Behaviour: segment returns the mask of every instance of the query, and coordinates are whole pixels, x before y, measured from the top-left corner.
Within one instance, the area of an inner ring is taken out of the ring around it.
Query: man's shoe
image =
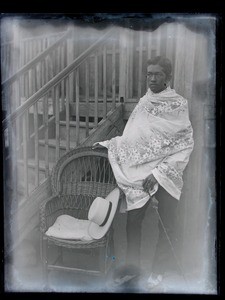
[[[147,283],[148,287],[152,289],[153,288],[157,286],[161,283],[163,278],[162,275],[157,275],[151,274],[147,281]]]

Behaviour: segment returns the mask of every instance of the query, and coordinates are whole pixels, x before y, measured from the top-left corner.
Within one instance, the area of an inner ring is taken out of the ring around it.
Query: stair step
[[[18,193],[23,194],[24,188],[24,164],[23,160],[19,159],[17,162],[17,166],[18,185]],[[29,159],[28,162],[28,177],[29,183],[28,181],[29,187],[29,191],[31,191],[34,189],[35,185],[35,177],[36,179],[35,168],[36,164],[34,159]],[[39,160],[39,182],[42,183],[45,179],[46,178],[45,173],[45,161],[41,160]],[[50,162],[49,165],[49,172],[51,173],[52,170],[55,164]]]
[[[52,98],[48,98],[48,115],[53,115],[53,100]],[[43,116],[43,98],[42,98],[37,102],[38,110],[38,114],[42,114]],[[32,105],[29,109],[30,114],[31,113],[34,113],[34,108]],[[26,98],[22,98],[22,101],[23,103],[26,102],[27,99]]]
[[[69,126],[69,133],[71,143],[76,141],[76,130],[77,126],[76,125],[76,121],[70,121]],[[68,134],[66,126],[66,121],[60,121],[60,127],[59,129],[60,133],[59,133],[61,141],[62,140],[66,140],[66,138]],[[79,125],[79,140],[82,141],[85,137],[86,139],[86,123],[84,122],[80,122]],[[89,122],[88,130],[90,131],[94,128],[94,124],[93,122]]]
[[[56,146],[56,140],[54,139],[48,139],[48,143],[49,147],[55,148]],[[59,144],[60,149],[66,150],[66,141],[64,140],[60,140],[60,146]],[[70,142],[70,147],[71,149],[75,147],[76,147],[76,143],[71,141]],[[45,146],[45,140],[39,140],[39,145],[44,146]]]
[[[17,191],[18,201],[19,203],[23,202],[24,198],[25,200],[24,193],[24,184],[23,182],[19,182],[17,187]],[[33,190],[34,192],[35,186],[33,182],[29,182],[28,185],[28,189],[30,194]]]
[[[82,128],[86,128],[86,122],[84,122],[80,121],[79,123],[79,127]],[[89,127],[88,125],[89,130],[90,129],[93,129],[95,126],[94,122],[88,122]],[[70,121],[69,123],[70,127],[76,127],[76,121]],[[66,121],[60,121],[60,125],[62,125],[66,126]]]
[[[48,152],[49,162],[54,163],[55,163],[56,159],[56,140],[54,139],[49,139],[48,142],[49,147],[48,148]],[[45,140],[39,140],[39,159],[44,161],[45,159],[46,150],[45,149]],[[59,156],[61,157],[66,151],[66,141],[64,140],[60,140],[59,151]],[[76,143],[72,141],[70,141],[70,149],[76,147]]]
[[[36,163],[34,159],[28,159],[28,167],[31,168],[35,169],[36,165]],[[45,171],[45,161],[41,160],[39,160],[39,170],[44,171]],[[53,166],[54,168],[55,163],[49,162],[49,169],[52,170]],[[23,160],[20,159],[16,162],[18,162],[18,164],[23,165]]]

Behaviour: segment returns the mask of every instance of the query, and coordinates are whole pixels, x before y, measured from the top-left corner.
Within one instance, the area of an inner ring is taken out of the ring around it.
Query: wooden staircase
[[[51,172],[54,166],[57,159],[56,149],[57,145],[56,135],[55,128],[55,122],[51,122],[53,123],[49,126],[48,139],[48,169],[46,169],[46,163],[45,165],[46,155],[46,143],[44,135],[44,129],[41,130],[39,134],[38,147],[39,162],[38,163],[38,180],[36,177],[36,170],[37,166],[35,160],[34,136],[32,136],[29,147],[27,164],[28,178],[28,188],[30,194],[35,189],[37,184],[37,179],[40,186],[44,182],[47,177]],[[70,142],[69,149],[70,150],[77,147],[76,136],[77,138],[77,126],[75,118],[71,115],[69,123],[69,131],[67,128],[67,123],[63,116],[59,122],[59,134],[58,157],[60,157],[67,152],[67,145],[66,141],[68,134]],[[21,148],[17,162],[17,176],[18,194],[20,197],[22,202],[27,199],[22,199],[24,196],[24,176],[23,178],[24,171],[23,148]],[[97,128],[93,121],[89,121],[88,124],[84,121],[79,121],[79,145],[81,145],[90,134],[93,130]],[[30,113],[29,117],[31,121],[34,117],[33,113]],[[44,117],[42,112],[39,117],[40,119]],[[94,119],[94,116],[90,116],[89,119]],[[80,119],[84,119],[85,117],[81,115]],[[54,117],[51,114],[49,117],[50,118]],[[102,119],[104,118],[99,118],[99,123]]]
[[[85,50],[70,61],[65,54],[66,49],[70,49],[73,38],[73,34],[70,29],[46,49],[30,60],[15,73],[2,82],[2,87],[5,92],[3,102],[8,104],[7,116],[3,121],[3,130],[5,137],[5,147],[8,151],[5,155],[6,161],[5,168],[8,174],[7,187],[11,191],[10,195],[16,199],[18,207],[30,199],[33,192],[48,178],[55,163],[63,154],[73,148],[81,145],[98,127],[100,122],[107,119],[107,114],[115,110],[120,98],[118,87],[119,80],[115,78],[119,71],[119,62],[116,58],[116,47],[118,47],[118,37],[115,30],[110,29],[100,37]],[[56,56],[57,50],[59,54],[55,73],[49,72],[52,62],[51,55]],[[110,83],[106,72],[107,65],[112,71]],[[43,80],[36,78],[46,72],[48,73]],[[111,56],[111,62],[106,64],[106,58]],[[68,59],[62,64],[62,55]],[[103,71],[101,80],[98,74]],[[45,65],[48,60],[51,65]],[[109,92],[107,85],[111,87]],[[33,78],[38,79],[34,82]]]
[[[10,234],[6,241],[7,248],[12,249],[39,224],[38,218],[39,204],[47,197],[51,195],[50,175],[56,161],[65,153],[76,147],[92,145],[96,141],[109,139],[122,133],[124,126],[123,103],[126,96],[126,72],[124,56],[124,35],[113,27],[97,34],[99,34],[98,38],[92,37],[91,42],[83,51],[71,55],[72,44],[74,43],[74,33],[70,29],[63,34],[51,45],[28,62],[1,84],[4,91],[3,102],[6,112],[6,117],[2,123],[4,138],[4,174],[6,174],[4,183],[5,205],[7,212],[5,227],[10,229],[10,233],[14,236],[12,244]],[[58,67],[51,69],[53,58]],[[55,61],[58,52],[59,62]],[[62,56],[67,59],[62,62]]]

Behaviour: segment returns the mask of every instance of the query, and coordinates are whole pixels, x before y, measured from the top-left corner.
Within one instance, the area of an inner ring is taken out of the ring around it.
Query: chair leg
[[[115,258],[114,257],[114,246],[113,231],[111,231],[109,235],[108,240],[105,247],[101,247],[99,251],[100,251],[99,256],[99,261],[100,271],[104,276],[107,275],[108,272],[114,262]]]
[[[44,237],[43,236],[42,243],[42,249],[41,253],[42,261],[42,272],[43,284],[44,284],[43,288],[44,290],[48,290],[48,274],[47,261],[48,263],[47,258],[47,247],[48,242],[46,238]]]
[[[100,273],[104,276],[106,273],[106,268],[107,254],[106,247],[101,247],[99,250],[99,269]]]

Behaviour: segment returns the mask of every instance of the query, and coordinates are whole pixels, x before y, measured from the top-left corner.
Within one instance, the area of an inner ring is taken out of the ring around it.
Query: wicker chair
[[[47,285],[49,270],[64,270],[82,272],[95,275],[101,275],[105,276],[113,262],[114,252],[113,241],[113,228],[111,225],[110,229],[104,237],[98,240],[86,241],[61,239],[47,236],[45,233],[48,228],[53,225],[57,217],[63,214],[67,214],[80,219],[88,219],[88,210],[93,200],[98,196],[105,197],[117,186],[111,167],[109,163],[106,149],[97,149],[93,150],[89,147],[73,149],[60,158],[53,169],[51,176],[51,183],[53,196],[42,203],[40,209],[41,252],[43,267],[43,278]],[[74,265],[70,262],[66,262],[66,258],[73,253],[76,254],[72,261]],[[80,262],[85,261],[83,265]],[[86,257],[91,258],[89,261]]]

